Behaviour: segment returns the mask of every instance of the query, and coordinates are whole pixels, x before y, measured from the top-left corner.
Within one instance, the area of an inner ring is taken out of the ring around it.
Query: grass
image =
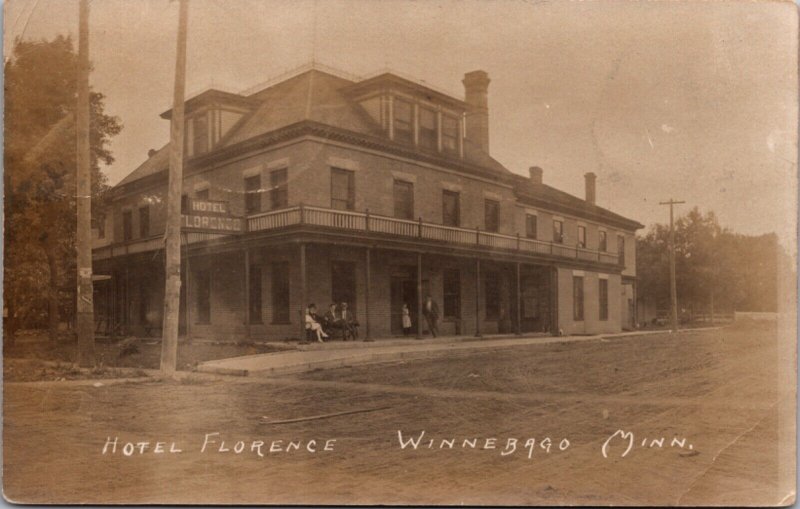
[[[77,358],[77,341],[73,339],[64,339],[54,342],[48,340],[45,333],[24,335],[24,340],[17,341],[14,345],[4,344],[3,353],[6,362],[5,379],[13,381],[52,380],[61,378],[70,379],[87,377],[78,370],[68,367],[75,363]],[[108,378],[118,376],[130,376],[129,369],[122,372],[114,368],[133,368],[139,370],[159,368],[161,352],[161,341],[154,339],[126,339],[117,341],[97,340],[95,346],[95,356],[97,368],[88,376]],[[279,348],[270,345],[239,343],[205,343],[195,342],[178,344],[178,370],[192,371],[199,363],[206,361],[239,356],[285,351],[287,347]],[[29,361],[46,361],[37,363],[25,362],[14,362],[11,366],[8,361],[18,361],[23,359]],[[51,362],[64,363],[64,367],[48,366]]]

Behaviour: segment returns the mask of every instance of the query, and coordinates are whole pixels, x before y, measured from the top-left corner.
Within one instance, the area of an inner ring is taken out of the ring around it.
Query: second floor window
[[[499,202],[494,200],[486,199],[485,202],[485,230],[489,232],[497,232],[499,229]]]
[[[394,139],[399,142],[406,143],[411,143],[412,139],[412,106],[410,102],[395,98],[393,102],[394,108],[393,116],[394,114]]]
[[[617,235],[617,249],[619,258],[619,262],[621,265],[625,265],[625,237],[622,235]]]
[[[419,110],[419,115],[418,138],[420,147],[436,150],[438,146],[437,123],[436,112],[427,108],[421,107]]]
[[[537,216],[532,214],[526,214],[526,235],[528,238],[535,239],[537,238]]]
[[[584,226],[578,226],[578,247],[582,248],[586,248],[586,227]]]
[[[122,215],[123,229],[123,240],[128,241],[132,239],[132,213],[129,209],[125,211],[124,210]]]
[[[443,193],[443,225],[456,227],[460,226],[460,194],[454,191],[444,190]]]
[[[199,190],[195,192],[195,195],[196,199],[201,200],[209,200],[210,196],[210,192],[209,188],[204,188],[206,189]]]
[[[245,201],[245,214],[255,214],[261,211],[261,175],[255,175],[253,176],[245,177],[244,181]]]
[[[599,250],[603,252],[607,251],[607,232],[605,231],[599,231]]]
[[[105,220],[106,220],[105,216],[101,216],[97,218],[96,222],[96,226],[98,231],[98,239],[104,239],[105,237]]]
[[[564,243],[563,226],[563,221],[559,220],[553,220],[553,242],[560,243]]]
[[[283,208],[288,206],[288,170],[284,168],[276,170],[270,172],[270,206],[271,210]]]
[[[456,152],[458,149],[458,135],[459,131],[457,118],[446,115],[442,115],[442,149],[446,152]]]
[[[150,236],[150,221],[149,206],[144,206],[139,208],[139,234],[140,238],[145,238]]]
[[[182,194],[181,197],[181,213],[186,214],[189,212],[189,199],[187,194]]]
[[[355,210],[355,205],[354,171],[336,168],[332,168],[331,173],[331,208],[341,210]]]
[[[395,180],[393,188],[394,204],[394,214],[396,218],[405,219],[414,219],[414,204],[413,185],[412,183],[399,180]]]

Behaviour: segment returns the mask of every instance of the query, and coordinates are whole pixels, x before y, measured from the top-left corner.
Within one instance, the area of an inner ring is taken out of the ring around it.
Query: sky
[[[675,210],[678,215],[695,206],[716,212],[722,225],[744,234],[777,232],[783,244],[796,256],[797,178],[797,10],[792,2],[467,0],[461,1],[367,0],[190,0],[187,89],[190,95],[211,87],[238,93],[313,61],[362,77],[388,68],[463,98],[462,75],[477,68],[489,72],[490,154],[513,172],[527,175],[529,166],[542,166],[546,183],[582,198],[585,172],[597,173],[597,204],[647,225],[668,222],[668,209],[658,203],[672,198],[688,202]],[[169,139],[169,123],[158,115],[172,106],[178,2],[167,0],[94,0],[90,2],[90,54],[93,62],[92,87],[106,95],[106,113],[119,116],[124,128],[110,146],[117,162],[105,169],[111,184],[116,183],[145,160],[149,148],[159,148]],[[78,0],[8,0],[4,7],[4,54],[7,59],[15,37],[38,39],[77,33]]]

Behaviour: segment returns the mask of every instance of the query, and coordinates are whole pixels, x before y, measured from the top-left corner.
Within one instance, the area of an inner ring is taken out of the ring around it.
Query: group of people
[[[348,308],[348,302],[342,302],[338,307],[334,302],[330,305],[328,310],[322,318],[317,313],[317,308],[314,303],[310,303],[306,309],[305,322],[305,327],[312,335],[316,335],[317,342],[321,342],[340,331],[345,342],[349,337],[355,340],[358,338],[358,323],[353,314]]]
[[[337,332],[341,333],[345,341],[350,337],[354,340],[358,338],[358,323],[353,314],[349,311],[347,302],[343,302],[337,307],[336,303],[331,304],[323,317],[319,317],[315,303],[310,303],[306,309],[305,320],[305,329],[315,336],[318,342],[322,342]],[[423,303],[422,312],[432,336],[437,338],[438,332],[439,307],[429,294]],[[404,336],[411,335],[412,325],[411,314],[408,306],[405,302],[402,307],[402,325]]]

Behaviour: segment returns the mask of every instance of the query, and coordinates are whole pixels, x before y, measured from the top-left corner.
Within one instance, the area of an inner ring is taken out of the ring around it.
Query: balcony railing
[[[424,222],[420,219],[416,221],[358,212],[338,210],[309,206],[298,206],[250,216],[247,219],[247,228],[250,232],[268,230],[304,224],[342,230],[381,234],[409,238],[416,238],[452,244],[478,246],[503,250],[545,255],[611,264],[619,264],[618,253],[603,252],[579,247],[509,235],[464,228],[447,226]]]

